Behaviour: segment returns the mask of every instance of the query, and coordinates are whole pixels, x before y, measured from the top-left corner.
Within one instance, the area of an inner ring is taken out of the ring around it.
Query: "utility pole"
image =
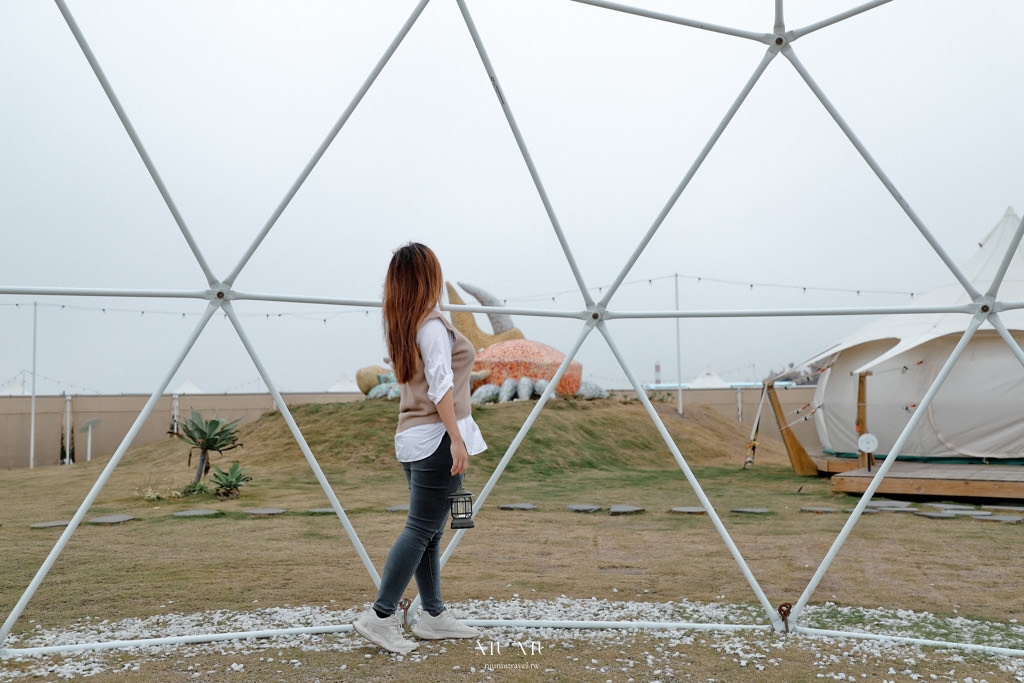
[[[34,467],[36,407],[36,365],[37,343],[37,302],[33,302],[33,342],[32,365],[31,397],[30,420],[30,450],[29,465],[30,469]]]

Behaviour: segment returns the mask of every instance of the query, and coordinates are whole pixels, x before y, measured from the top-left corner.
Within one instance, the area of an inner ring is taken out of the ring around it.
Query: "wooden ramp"
[[[1024,500],[1024,466],[927,463],[901,462],[897,461],[891,468],[877,490],[877,494],[941,497],[1011,499]],[[831,491],[862,495],[878,471],[877,465],[869,472],[865,467],[835,474],[831,477]]]

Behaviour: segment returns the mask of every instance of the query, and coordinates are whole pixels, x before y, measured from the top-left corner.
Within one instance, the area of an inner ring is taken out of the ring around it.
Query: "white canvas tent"
[[[173,392],[174,394],[183,395],[201,394],[204,393],[190,378],[186,378],[181,382]]]
[[[346,393],[361,392],[358,386],[354,380],[346,374],[345,374],[334,384],[326,391],[333,393]]]
[[[827,360],[827,368],[820,377],[814,401],[816,429],[827,454],[855,454],[859,435],[856,425],[859,373],[870,372],[866,380],[867,431],[879,438],[877,453],[887,455],[971,320],[967,313],[895,314],[870,322],[809,362]],[[931,458],[1011,459],[1024,457],[1024,368],[992,327],[985,323],[977,332],[899,455]],[[984,239],[963,272],[980,292],[988,290],[1021,220],[1011,207]],[[1024,256],[1018,246],[998,293],[999,301],[1024,301]],[[964,304],[972,301],[961,285],[954,280],[921,296],[916,303],[922,306]],[[1000,317],[1020,345],[1024,340],[1024,310],[1000,312]]]
[[[24,384],[18,377],[14,377],[2,385],[0,385],[0,396],[25,396],[29,394],[24,385]]]
[[[701,375],[690,382],[687,388],[692,389],[707,389],[711,388],[716,389],[727,388],[731,388],[731,385],[723,379],[716,373],[708,367]]]

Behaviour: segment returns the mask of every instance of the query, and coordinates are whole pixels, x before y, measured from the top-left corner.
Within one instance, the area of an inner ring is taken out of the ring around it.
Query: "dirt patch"
[[[523,464],[505,471],[445,569],[445,595],[452,602],[568,599],[751,606],[763,616],[752,589],[708,516],[670,514],[671,507],[696,505],[698,498],[638,402],[559,402],[542,415],[523,450]],[[175,613],[239,612],[259,606],[332,605],[339,609],[358,609],[373,599],[375,587],[337,516],[306,513],[326,505],[325,496],[278,416],[269,416],[243,435],[244,449],[233,453],[255,476],[237,500],[146,500],[138,495],[143,483],[190,478],[183,445],[170,442],[128,452],[88,515],[128,513],[137,519],[116,527],[79,527],[18,622],[14,633],[68,626],[80,620],[146,618]],[[811,604],[926,612],[944,619],[974,618],[1005,625],[1024,618],[1019,592],[1005,580],[1019,562],[1020,526],[982,523],[968,518],[932,520],[905,514],[878,513],[861,519],[812,598]],[[689,410],[681,418],[668,406],[657,410],[771,605],[796,602],[848,517],[799,512],[805,506],[851,507],[857,499],[831,494],[827,480],[793,476],[780,445],[763,438],[754,468],[742,469],[749,433],[712,410]],[[394,405],[365,405],[356,412],[296,409],[296,416],[374,566],[380,567],[405,518],[384,508],[407,500],[405,482],[389,451]],[[62,530],[28,528],[34,522],[71,517],[105,464],[102,460],[76,466],[1,473],[0,494],[5,502],[0,529],[0,607],[6,613],[18,600]],[[656,661],[637,681],[665,677],[658,667],[682,657],[702,679],[742,680],[726,639],[695,639],[667,649],[661,636],[634,634],[614,642],[616,657],[604,663],[613,645],[573,642],[546,663],[555,680],[627,680],[625,672],[612,673],[613,660]],[[481,410],[478,417],[492,450],[474,459],[468,486],[478,493],[532,406],[511,404]],[[342,660],[369,677],[384,676],[394,662],[350,656],[297,655],[293,647],[290,656],[328,680],[347,679],[336,668]],[[467,679],[479,680],[481,670],[460,645],[458,657],[429,659],[427,668],[404,663],[398,668],[444,680],[447,673],[478,667]],[[233,650],[248,673],[231,680],[257,680],[281,670],[280,680],[303,680],[295,670],[277,667],[240,647]],[[178,680],[196,673],[181,656],[139,669],[159,680]],[[172,512],[196,507],[222,510],[217,518],[181,518]],[[644,514],[612,516],[606,510],[616,502],[644,506]],[[215,652],[204,654],[204,665],[221,672],[232,662]],[[817,656],[784,647],[786,660],[809,666]],[[245,508],[278,507],[288,511],[275,517],[252,517]],[[574,502],[601,505],[602,512],[582,515],[565,509]],[[501,503],[534,502],[535,511],[499,510]],[[740,637],[737,648],[769,652],[777,645],[757,645]],[[769,515],[738,515],[730,509],[765,506]],[[967,670],[980,681],[991,661]],[[519,674],[501,670],[487,675],[515,681]],[[590,658],[602,663],[591,671]]]

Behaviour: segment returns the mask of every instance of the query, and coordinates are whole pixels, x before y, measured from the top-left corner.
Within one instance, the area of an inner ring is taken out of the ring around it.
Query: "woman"
[[[423,639],[471,638],[480,632],[455,620],[445,608],[441,595],[439,554],[441,537],[449,512],[448,496],[460,487],[468,465],[468,456],[487,449],[470,409],[470,375],[475,356],[473,345],[444,318],[438,308],[443,282],[440,264],[434,253],[423,244],[408,243],[393,253],[384,284],[383,313],[386,344],[401,392],[399,419],[395,440],[396,454],[405,471],[411,495],[406,525],[389,552],[375,604],[353,624],[356,631],[380,647],[396,653],[408,653],[419,645],[405,639],[398,609],[402,594],[413,576],[422,600],[423,612],[411,631]]]

